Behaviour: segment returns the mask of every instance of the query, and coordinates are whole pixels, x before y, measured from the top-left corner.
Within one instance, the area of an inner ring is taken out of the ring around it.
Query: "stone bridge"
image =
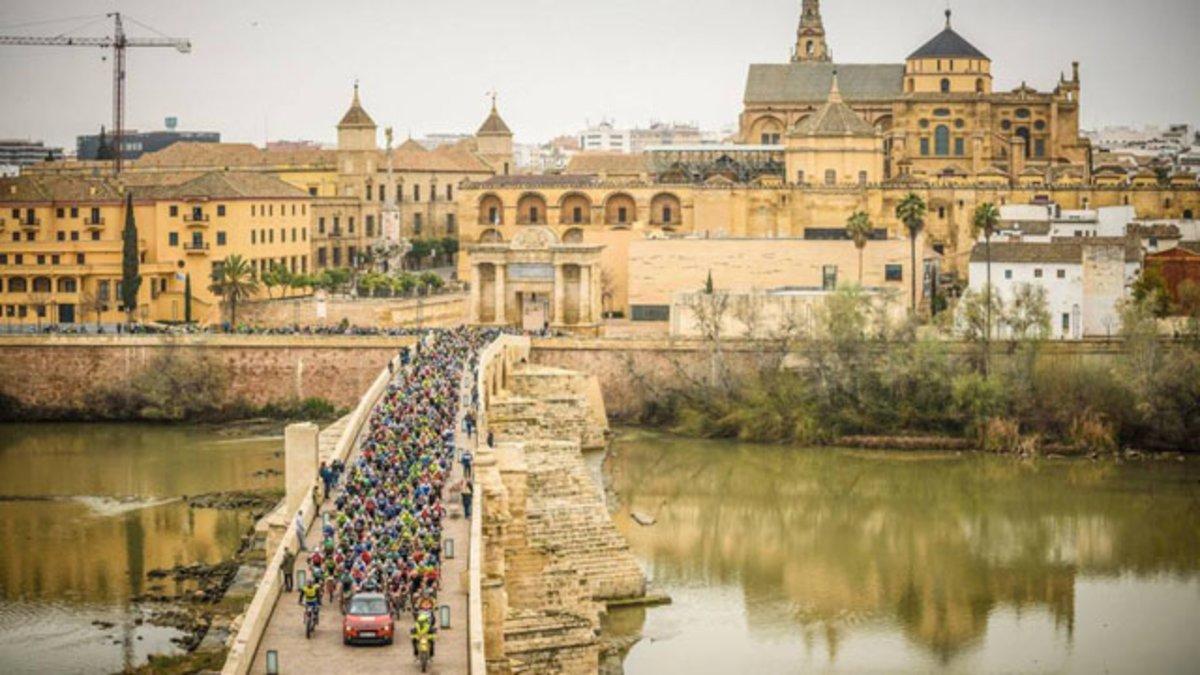
[[[476,455],[474,506],[471,519],[461,518],[461,507],[451,507],[444,537],[455,540],[456,557],[444,562],[441,602],[450,607],[451,627],[440,632],[431,672],[505,675],[511,673],[596,673],[600,658],[600,619],[609,603],[638,602],[647,593],[644,574],[609,518],[602,488],[594,482],[584,462],[582,450],[605,447],[608,429],[599,383],[594,376],[529,363],[530,339],[503,335],[482,352],[474,386],[481,410],[476,439],[458,438],[460,447],[471,447]],[[355,649],[341,645],[338,614],[330,611],[311,641],[304,638],[300,611],[294,595],[282,592],[282,544],[296,549],[296,515],[312,529],[326,505],[314,504],[312,492],[318,461],[351,457],[368,414],[386,387],[390,374],[382,370],[351,414],[320,434],[314,425],[292,425],[286,435],[287,496],[279,508],[259,525],[267,532],[267,570],[233,638],[223,674],[267,673],[267,652],[273,652],[281,673],[322,672],[415,672],[416,666],[405,644],[379,649]]]

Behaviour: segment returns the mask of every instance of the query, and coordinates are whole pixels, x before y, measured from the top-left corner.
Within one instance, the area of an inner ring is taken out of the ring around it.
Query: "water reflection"
[[[621,506],[616,520],[658,584],[677,597],[673,607],[649,612],[645,629],[650,639],[635,647],[627,664],[632,672],[643,672],[670,643],[705,645],[688,637],[703,630],[691,612],[713,611],[726,626],[726,651],[746,651],[742,664],[756,661],[767,667],[807,660],[811,666],[936,668],[974,663],[1001,669],[1019,667],[989,654],[1008,629],[1052,636],[1044,658],[1068,665],[1078,622],[1097,619],[1078,615],[1077,591],[1081,578],[1138,578],[1148,585],[1175,582],[1191,593],[1192,614],[1199,621],[1197,570],[1200,566],[1200,463],[1152,462],[1118,466],[1110,463],[1060,462],[1023,463],[996,457],[797,450],[667,439],[636,433],[619,442],[606,467]],[[631,509],[656,516],[658,524],[645,529],[627,518]],[[1196,651],[1182,636],[1176,650]],[[871,651],[893,655],[875,662]],[[823,653],[812,662],[817,644]]]
[[[225,438],[208,429],[141,425],[79,425],[0,425],[0,672],[112,672],[143,662],[148,653],[171,650],[175,631],[141,624],[129,598],[149,593],[175,595],[188,589],[169,579],[148,580],[149,570],[196,562],[213,563],[230,557],[253,522],[249,513],[189,508],[181,497],[216,491],[278,487],[281,478],[263,471],[282,468],[281,441]]]

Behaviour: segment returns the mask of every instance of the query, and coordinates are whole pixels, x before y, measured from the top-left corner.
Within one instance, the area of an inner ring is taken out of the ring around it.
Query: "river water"
[[[266,470],[282,470],[282,438],[229,438],[204,428],[116,424],[0,425],[0,673],[110,673],[145,662],[147,654],[177,651],[170,641],[179,632],[142,622],[150,608],[131,604],[129,597],[155,591],[153,584],[163,584],[168,593],[176,589],[173,580],[148,580],[149,570],[196,562],[212,563],[231,557],[252,520],[245,512],[188,508],[181,497],[211,492],[281,487],[282,479]]]
[[[671,606],[613,612],[606,632],[643,636],[624,659],[626,673],[964,672],[1195,673],[1200,656],[1200,460],[1125,463],[1058,460],[1024,462],[1005,457],[947,453],[887,453],[783,448],[685,440],[634,431],[622,432],[605,463],[605,473],[617,495],[616,522],[657,587],[674,598]],[[656,518],[654,526],[640,526],[629,517],[634,510]]]

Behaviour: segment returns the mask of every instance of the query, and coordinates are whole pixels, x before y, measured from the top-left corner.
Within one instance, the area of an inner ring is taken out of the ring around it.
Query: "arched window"
[[[1194,214],[1193,210],[1189,209],[1185,209],[1183,213],[1183,219],[1188,220],[1194,220]]]
[[[915,87],[913,78],[908,78],[907,83],[907,93],[913,93]]]
[[[949,78],[943,78],[940,83],[940,87],[941,93],[950,93],[951,85]]]
[[[591,220],[591,214],[592,206],[590,200],[584,195],[580,193],[570,193],[563,197],[559,204],[560,224],[589,224]]]
[[[1016,136],[1017,136],[1025,140],[1025,157],[1029,158],[1032,151],[1030,139],[1031,137],[1030,130],[1026,127],[1020,127],[1016,129]]]
[[[27,282],[25,278],[19,277],[14,277],[9,280],[8,289],[10,293],[22,293],[27,291]]]
[[[46,292],[51,292],[52,288],[51,280],[47,277],[38,277],[33,280],[33,290],[35,293]]]
[[[948,126],[944,125],[938,125],[935,130],[935,154],[938,156],[948,156],[950,153],[950,131]]]
[[[868,182],[868,172],[864,171],[860,171],[858,175],[858,181],[860,186],[865,186]]]
[[[77,281],[73,278],[60,278],[57,283],[57,290],[61,293],[75,293],[77,290]]]
[[[628,225],[633,223],[637,217],[636,203],[628,194],[618,193],[609,197],[605,203],[605,223],[609,225]]]
[[[825,185],[835,185],[837,181],[837,175],[836,170],[832,169],[825,170]]]
[[[546,224],[546,200],[540,195],[531,193],[522,196],[518,202],[518,218],[517,222],[519,225],[532,224]]]
[[[806,54],[810,56],[812,55],[814,50],[814,46],[813,41],[809,40],[806,43]]]
[[[975,89],[976,93],[984,93],[985,87],[983,78],[977,78],[975,84]]]
[[[480,201],[478,225],[499,225],[503,224],[503,204],[499,197],[493,194],[487,194]]]
[[[651,203],[651,224],[660,225],[672,226],[680,224],[682,210],[680,201],[674,194],[664,193],[654,197]]]

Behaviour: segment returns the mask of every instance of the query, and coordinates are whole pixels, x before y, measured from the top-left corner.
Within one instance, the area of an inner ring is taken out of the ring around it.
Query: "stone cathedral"
[[[1035,174],[1051,182],[1090,181],[1090,144],[1079,132],[1080,84],[1078,63],[1073,63],[1070,76],[1062,75],[1052,92],[1040,92],[1024,84],[1009,92],[994,91],[991,59],[952,28],[950,10],[946,12],[944,29],[909,55],[904,63],[886,64],[835,63],[822,20],[819,0],[805,0],[790,63],[751,65],[739,125],[742,143],[779,146],[828,101],[836,77],[840,99],[876,130],[883,141],[883,179],[911,178],[925,181],[984,178],[1017,180]],[[788,176],[788,182],[805,183],[799,176]]]

